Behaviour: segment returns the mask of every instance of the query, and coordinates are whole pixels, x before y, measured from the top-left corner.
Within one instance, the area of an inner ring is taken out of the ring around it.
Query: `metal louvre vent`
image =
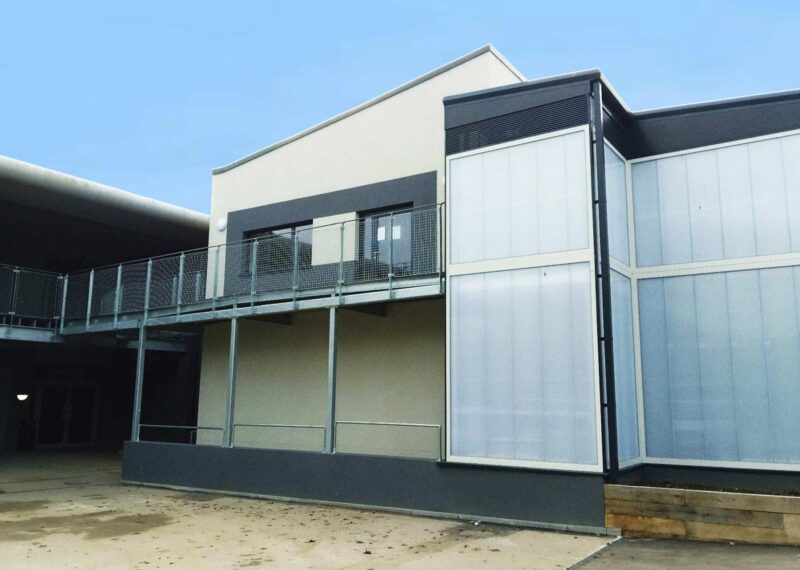
[[[548,104],[453,128],[446,131],[446,154],[453,154],[513,140],[589,123],[589,111],[588,96],[583,95]]]

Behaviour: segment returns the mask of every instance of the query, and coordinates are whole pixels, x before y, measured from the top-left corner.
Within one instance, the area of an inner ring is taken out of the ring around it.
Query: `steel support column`
[[[137,350],[135,385],[131,440],[135,442],[139,442],[140,431],[142,396],[144,373],[146,342],[146,327],[142,321],[139,328],[139,340]]]
[[[228,380],[226,416],[223,437],[223,447],[232,447],[233,443],[235,396],[236,381],[238,362],[238,318],[231,318],[230,342],[229,355]]]
[[[325,453],[334,453],[336,447],[335,434],[336,420],[336,389],[337,367],[337,325],[338,307],[329,307],[329,327],[328,360],[327,393],[327,408],[325,438]]]

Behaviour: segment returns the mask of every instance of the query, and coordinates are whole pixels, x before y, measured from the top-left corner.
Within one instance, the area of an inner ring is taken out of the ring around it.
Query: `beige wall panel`
[[[239,423],[266,423],[324,425],[326,404],[328,312],[317,311],[295,313],[292,326],[240,319],[238,367],[236,394],[235,421]],[[204,336],[199,413],[200,422],[215,421],[214,425],[223,425],[225,416],[229,325],[208,325]],[[318,451],[322,449],[323,431],[318,429],[239,427],[235,433],[234,445],[246,447],[267,447]]]
[[[339,325],[339,356],[337,402],[337,420],[438,424],[444,425],[445,357],[445,316],[444,301],[439,299],[389,304],[387,316],[383,317],[342,310]],[[436,458],[439,452],[439,434],[436,429],[424,428],[339,425],[336,451]]]
[[[340,420],[444,424],[444,357],[444,300],[426,300],[390,304],[386,318],[345,310],[340,310],[337,415]],[[326,403],[328,312],[296,312],[292,326],[240,320],[239,369],[237,383],[235,416],[237,423],[276,423],[325,425]],[[338,431],[337,451],[436,458],[439,451],[438,429],[341,425]],[[204,336],[198,418],[200,425],[224,425],[229,335],[229,323],[207,325]],[[322,450],[323,430],[278,428],[237,428],[235,446],[309,450]],[[197,439],[202,443],[219,444],[222,437],[210,431]]]
[[[442,101],[445,96],[519,82],[519,78],[491,52],[486,52],[431,79],[228,171],[212,177],[211,227],[209,243],[213,245],[225,242],[226,232],[217,230],[216,221],[232,211],[314,195],[416,174],[438,170],[438,200],[443,201],[444,139],[444,114]]]

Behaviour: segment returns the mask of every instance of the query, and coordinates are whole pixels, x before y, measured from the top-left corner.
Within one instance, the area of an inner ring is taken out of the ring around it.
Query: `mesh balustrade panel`
[[[139,312],[143,311],[145,295],[148,261],[143,261],[124,265],[122,271],[120,294],[120,313]]]
[[[204,249],[196,251],[188,252],[184,255],[183,276],[183,283],[181,293],[181,304],[191,304],[200,302],[206,300],[206,286],[208,270],[208,263],[209,249]]]
[[[55,319],[59,313],[58,300],[60,289],[58,276],[53,274],[26,270],[20,270],[17,274],[17,281],[14,305],[15,316],[33,319]]]
[[[304,229],[298,232],[300,247],[298,266],[297,287],[301,290],[313,290],[337,287],[339,278],[339,263],[342,250],[341,244],[344,243],[344,252],[348,250],[347,224]],[[352,244],[354,240],[351,234],[348,241]],[[355,249],[350,255],[351,260]],[[355,227],[351,226],[351,233]]]
[[[159,309],[177,306],[177,301],[179,282],[180,254],[153,259],[149,295],[149,309]]]
[[[88,297],[90,272],[85,272],[71,273],[68,278],[65,314],[66,320],[81,319],[86,317]]]
[[[117,275],[117,266],[101,268],[94,270],[94,277],[92,283],[92,303],[91,316],[104,316],[114,314],[116,293]]]
[[[0,314],[7,314],[11,311],[14,288],[14,281],[15,281],[13,268],[8,266],[0,266]]]

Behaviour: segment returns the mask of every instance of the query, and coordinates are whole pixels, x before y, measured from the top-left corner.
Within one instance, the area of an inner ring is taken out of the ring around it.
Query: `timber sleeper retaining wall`
[[[740,542],[766,544],[800,545],[800,497],[639,486],[605,485],[605,521],[607,527],[620,529],[624,535],[683,538],[699,540]]]

